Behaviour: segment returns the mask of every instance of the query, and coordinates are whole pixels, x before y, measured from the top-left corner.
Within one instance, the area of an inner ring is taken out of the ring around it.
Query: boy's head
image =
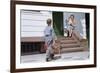
[[[74,19],[74,15],[72,13],[70,16],[71,19]]]
[[[52,20],[50,18],[46,20],[48,21],[47,22],[48,26],[52,26],[51,25]]]

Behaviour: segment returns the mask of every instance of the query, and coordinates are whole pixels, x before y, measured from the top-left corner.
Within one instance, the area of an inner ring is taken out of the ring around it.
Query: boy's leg
[[[50,47],[48,47],[46,51],[46,61],[50,61]]]
[[[67,37],[69,37],[69,30],[67,30]]]
[[[54,59],[54,51],[52,47],[50,49],[50,55],[51,59]]]
[[[51,54],[51,59],[54,59],[54,53]]]

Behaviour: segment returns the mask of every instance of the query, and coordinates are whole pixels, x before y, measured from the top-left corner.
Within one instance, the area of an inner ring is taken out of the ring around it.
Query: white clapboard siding
[[[33,14],[31,15],[22,15],[22,18],[20,19],[25,19],[36,20],[40,20],[40,21],[44,20],[48,17],[50,16],[48,15],[44,15],[40,14],[42,15],[37,15],[37,16]],[[35,16],[32,16],[33,15]],[[40,16],[41,16],[41,17],[40,18]]]
[[[39,37],[44,36],[43,33],[44,32],[22,32],[21,35],[21,37]]]
[[[25,32],[30,31],[36,32],[34,31],[36,31],[40,32],[44,30],[46,28],[42,26],[43,27],[40,27],[36,26],[38,27],[34,26],[26,26],[28,27],[23,26],[21,29],[22,33],[23,32],[27,31]],[[35,27],[35,28],[34,29],[34,27]]]
[[[46,11],[39,11],[25,10],[21,10],[21,37],[40,37],[44,36],[44,30],[47,25],[46,22],[47,19],[50,18],[52,19],[52,12]]]
[[[46,26],[46,24],[47,26],[46,21],[42,20],[44,21],[36,20],[24,20],[24,18],[21,22],[21,25],[24,26]],[[41,24],[41,22],[42,22],[42,23]]]

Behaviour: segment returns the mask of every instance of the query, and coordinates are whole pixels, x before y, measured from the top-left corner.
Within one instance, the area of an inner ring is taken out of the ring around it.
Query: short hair
[[[72,15],[73,19],[75,17],[72,13],[70,16],[71,17]]]
[[[50,22],[53,21],[49,18],[48,20],[47,18],[47,23],[48,25],[52,23]]]

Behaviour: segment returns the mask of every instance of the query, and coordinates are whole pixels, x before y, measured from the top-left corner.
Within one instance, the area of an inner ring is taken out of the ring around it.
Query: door
[[[63,12],[53,12],[53,27],[56,35],[59,36],[63,36]]]

